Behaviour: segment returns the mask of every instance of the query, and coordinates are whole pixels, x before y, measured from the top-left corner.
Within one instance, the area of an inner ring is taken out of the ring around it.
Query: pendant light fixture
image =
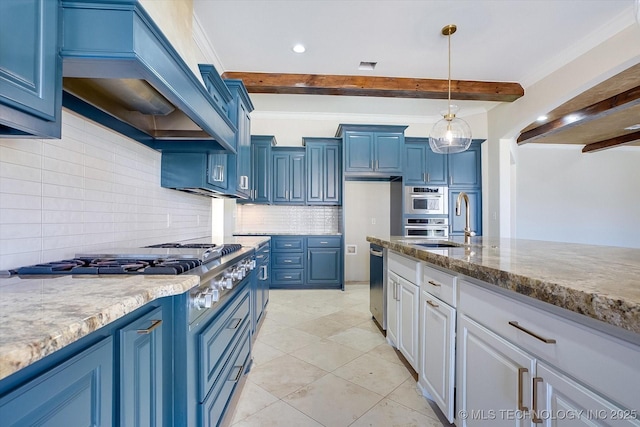
[[[433,152],[443,154],[448,154],[461,152],[468,149],[471,143],[471,130],[469,125],[463,120],[455,116],[457,109],[456,105],[451,105],[451,35],[455,33],[457,29],[456,25],[451,24],[442,28],[441,33],[448,37],[448,104],[447,109],[443,114],[444,118],[438,121],[433,127],[429,136],[429,143]]]

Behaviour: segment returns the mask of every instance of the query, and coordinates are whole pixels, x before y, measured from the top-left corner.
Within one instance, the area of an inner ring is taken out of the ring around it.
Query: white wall
[[[640,247],[640,242],[630,229],[631,222],[639,217],[633,202],[629,203],[628,194],[638,193],[638,165],[640,161],[640,148],[626,147],[588,154],[580,154],[581,146],[543,146],[532,144],[517,146],[513,142],[521,130],[542,114],[550,111],[584,91],[631,66],[640,62],[640,26],[634,22],[615,35],[525,90],[525,95],[515,102],[498,106],[488,113],[488,174],[486,197],[485,235],[540,239],[597,244]],[[587,198],[594,195],[594,187],[602,194],[603,185],[607,188],[603,203],[588,203]],[[593,223],[580,218],[598,219],[599,232],[593,233]],[[541,221],[549,232],[540,231]],[[539,208],[542,199],[546,200],[544,209]],[[581,215],[576,215],[576,209],[584,211]]]
[[[0,270],[71,257],[78,252],[123,247],[136,247],[154,243],[206,236],[211,233],[211,204],[209,199],[160,187],[160,153],[63,109],[62,138],[58,140],[28,139],[0,139]]]
[[[640,216],[640,203],[637,198],[640,193],[640,151],[627,148],[622,148],[589,154],[582,154],[580,145],[547,146],[530,144],[519,148],[517,176],[517,216],[516,233],[519,238],[556,241],[563,241],[632,247],[640,247],[640,228],[637,223]]]
[[[345,212],[345,224],[344,239],[346,245],[355,245],[357,249],[356,254],[345,254],[345,282],[369,281],[369,244],[366,240],[366,235],[374,235],[383,237],[389,235],[390,219],[389,205],[390,187],[389,182],[361,182],[347,181],[345,185],[343,208]]]

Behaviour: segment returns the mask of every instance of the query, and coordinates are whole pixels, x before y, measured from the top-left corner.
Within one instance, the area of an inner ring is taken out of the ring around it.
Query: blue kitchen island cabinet
[[[0,399],[0,419],[3,426],[15,427],[39,425],[55,427],[67,427],[72,425],[93,426],[112,426],[113,404],[113,337],[108,337],[47,371]]]
[[[305,153],[304,148],[294,148],[272,147],[273,183],[273,204],[305,205]]]
[[[62,66],[59,37],[59,2],[47,0],[3,0],[0,5],[0,136],[27,136],[53,138],[61,138]]]
[[[163,424],[163,358],[164,354],[163,339],[163,313],[162,308],[158,308],[131,323],[119,331],[120,345],[120,426],[155,426]]]
[[[428,138],[422,138],[406,137],[404,149],[404,171],[403,176],[404,180],[404,184],[413,185],[448,185],[448,156],[443,154],[434,153],[430,147]]]
[[[307,182],[306,187],[307,190],[306,199],[306,205],[341,205],[342,175],[342,150],[340,138],[314,138],[304,137],[303,142],[305,149]]]
[[[404,131],[408,126],[368,125],[362,125],[340,124],[335,137],[343,137],[344,153],[344,166],[345,178],[361,176],[374,178],[402,175],[403,161]]]

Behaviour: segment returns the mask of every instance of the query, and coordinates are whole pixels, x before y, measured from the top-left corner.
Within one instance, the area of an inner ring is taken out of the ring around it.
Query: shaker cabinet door
[[[100,342],[0,399],[0,418],[2,426],[13,427],[29,426],[66,427],[71,425],[94,426],[112,426],[113,369],[113,339],[109,337]]]
[[[59,52],[59,2],[48,0],[1,0],[0,5],[0,133],[7,135],[30,135],[59,138],[61,134],[60,123],[62,90],[61,59]]]

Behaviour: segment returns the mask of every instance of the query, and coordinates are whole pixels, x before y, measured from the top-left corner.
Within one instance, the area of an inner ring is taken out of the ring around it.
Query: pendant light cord
[[[450,43],[451,38],[451,34],[449,33],[447,37],[448,37],[448,116],[447,116],[449,121],[450,120],[451,114],[451,41]]]

